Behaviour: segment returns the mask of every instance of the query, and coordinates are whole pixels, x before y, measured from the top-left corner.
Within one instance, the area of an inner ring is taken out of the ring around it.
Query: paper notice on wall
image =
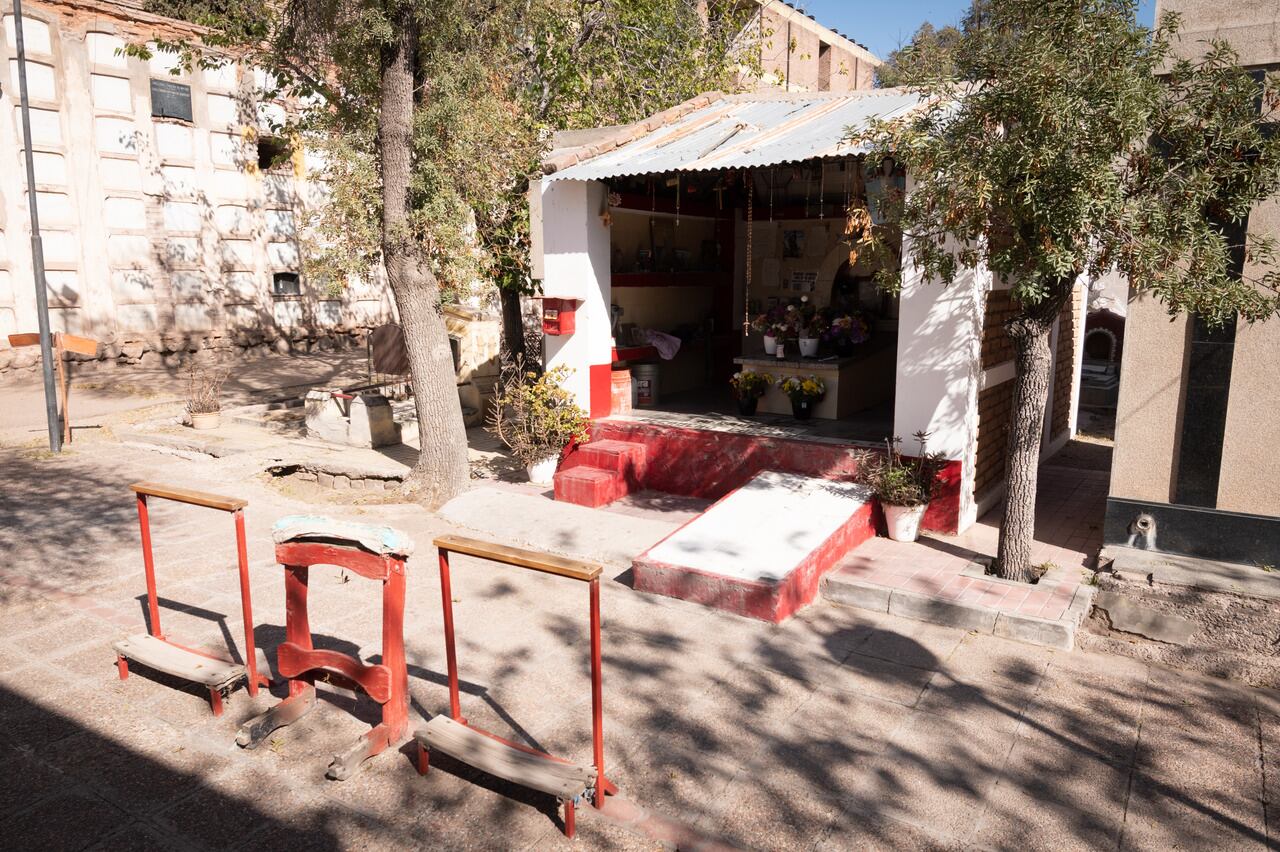
[[[798,293],[806,294],[815,292],[818,272],[813,270],[796,270],[791,272],[789,284],[787,288]]]
[[[779,288],[781,283],[780,270],[780,261],[776,258],[765,258],[762,263],[761,280],[762,286],[769,288]]]

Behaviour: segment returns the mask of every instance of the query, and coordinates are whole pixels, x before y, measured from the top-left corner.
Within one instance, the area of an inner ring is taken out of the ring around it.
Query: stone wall
[[[24,6],[37,202],[41,218],[52,327],[100,340],[99,358],[135,361],[154,353],[161,358],[192,350],[268,347],[284,350],[345,346],[392,315],[386,286],[379,280],[351,282],[334,292],[302,273],[299,236],[305,211],[323,185],[307,178],[324,164],[315,156],[299,150],[269,169],[259,167],[258,141],[284,120],[291,104],[273,97],[265,74],[237,64],[185,73],[171,55],[156,51],[149,61],[121,54],[126,44],[191,34],[189,26],[118,5],[41,2]],[[20,167],[0,171],[0,335],[37,329],[25,173]],[[14,17],[5,14],[0,63],[6,74],[0,102],[0,157],[6,164],[22,164],[23,143],[17,100]],[[153,116],[152,89],[155,82],[189,87],[192,120]],[[0,372],[33,364],[35,351],[9,350],[0,337]]]

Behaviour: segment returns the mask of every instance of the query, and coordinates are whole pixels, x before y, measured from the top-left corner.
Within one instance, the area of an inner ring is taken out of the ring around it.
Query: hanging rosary
[[[752,279],[753,257],[753,222],[754,190],[754,175],[749,172],[744,172],[744,178],[747,182],[747,226],[746,249],[746,262],[744,286],[744,312],[743,333],[744,337],[748,337],[750,330],[750,304],[749,293]]]

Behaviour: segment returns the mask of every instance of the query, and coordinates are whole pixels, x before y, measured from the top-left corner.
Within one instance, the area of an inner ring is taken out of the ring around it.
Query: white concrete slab
[[[775,582],[784,578],[870,499],[870,491],[862,485],[766,470],[648,552],[645,560],[689,568],[741,580]]]

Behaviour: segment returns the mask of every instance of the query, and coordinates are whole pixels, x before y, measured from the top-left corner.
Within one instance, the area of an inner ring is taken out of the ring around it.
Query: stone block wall
[[[190,34],[190,27],[110,3],[34,2],[24,7],[36,190],[45,254],[52,327],[100,340],[100,358],[135,361],[152,354],[161,358],[202,348],[270,347],[285,350],[347,346],[392,315],[387,289],[380,280],[353,282],[336,295],[302,273],[299,231],[305,210],[322,186],[309,178],[323,163],[302,151],[270,170],[259,169],[257,142],[285,117],[290,104],[274,99],[264,73],[237,65],[183,72],[172,55],[155,51],[150,61],[123,55],[125,45]],[[25,171],[19,167],[0,170],[0,335],[37,329]],[[18,107],[13,15],[5,14],[0,49],[0,70],[6,74],[0,102],[0,159],[18,167],[25,148]],[[152,83],[189,87],[192,120],[153,116]],[[34,350],[10,350],[0,336],[0,372],[34,364]],[[297,283],[276,280],[277,274],[298,275]]]

